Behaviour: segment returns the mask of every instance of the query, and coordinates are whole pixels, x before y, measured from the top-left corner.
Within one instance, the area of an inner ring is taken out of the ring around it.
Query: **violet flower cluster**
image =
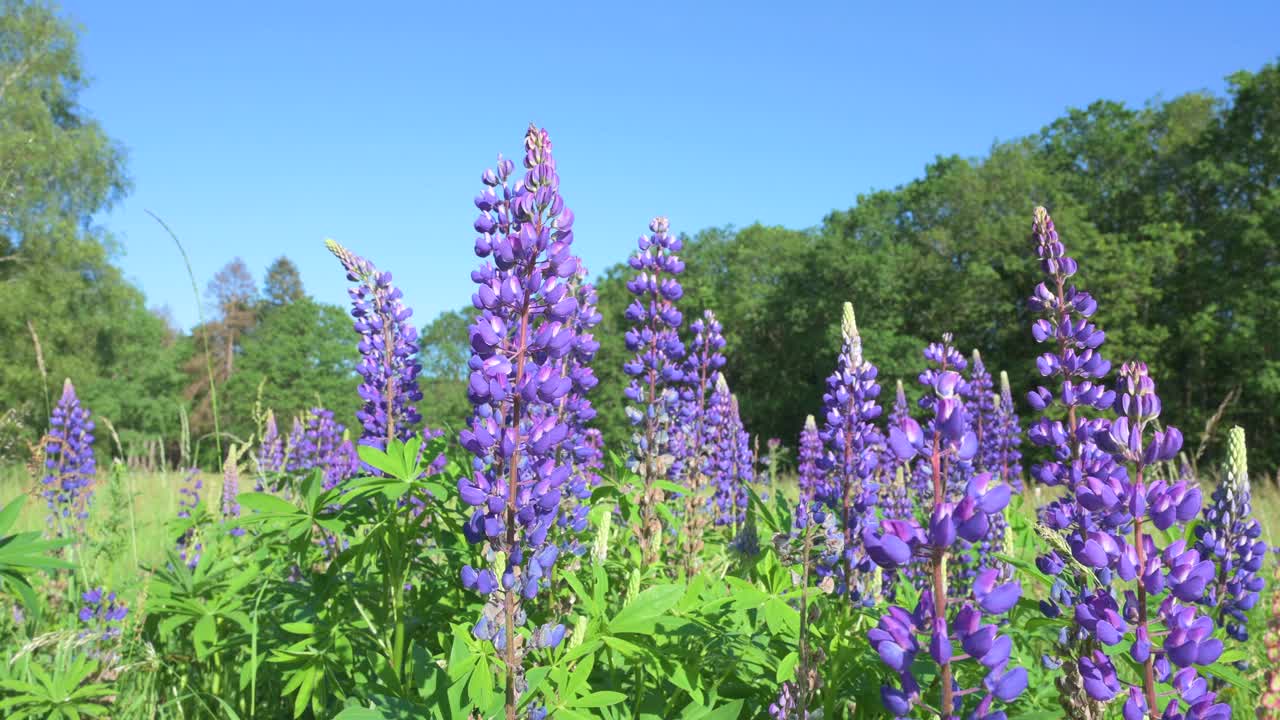
[[[232,447],[228,452],[228,456],[224,463],[221,510],[223,522],[233,525],[228,533],[234,537],[239,537],[245,535],[245,530],[236,523],[241,514],[241,507],[238,501],[239,489],[239,478],[238,457],[236,448]]]
[[[123,623],[129,612],[125,604],[118,600],[115,592],[109,592],[99,586],[84,592],[81,597],[83,604],[78,613],[78,619],[81,625],[80,639],[88,645],[90,657],[110,664],[119,659],[119,654],[110,648],[122,637]]]
[[[1121,393],[1106,389],[1101,383],[1111,366],[1097,351],[1106,337],[1089,319],[1097,308],[1091,297],[1068,283],[1079,267],[1066,253],[1047,211],[1037,207],[1032,232],[1046,280],[1038,285],[1029,305],[1042,316],[1032,327],[1036,341],[1057,345],[1036,360],[1042,376],[1061,382],[1056,399],[1066,408],[1065,421],[1041,416],[1028,433],[1034,444],[1051,449],[1052,459],[1033,468],[1033,475],[1047,484],[1068,485],[1072,494],[1041,509],[1042,519],[1058,546],[1036,561],[1042,571],[1058,578],[1043,608],[1051,618],[1071,607],[1070,626],[1064,627],[1053,664],[1072,663],[1059,685],[1065,709],[1072,718],[1086,715],[1083,704],[1106,702],[1123,695],[1125,720],[1157,715],[1167,719],[1228,717],[1231,710],[1217,701],[1193,666],[1214,663],[1222,651],[1222,642],[1212,637],[1213,620],[1196,612],[1214,575],[1214,565],[1180,539],[1161,549],[1146,529],[1166,530],[1195,518],[1202,504],[1199,490],[1182,481],[1150,480],[1152,465],[1174,459],[1183,442],[1177,428],[1156,429],[1162,404],[1145,363],[1129,362],[1120,369]],[[1143,669],[1141,680],[1131,685],[1119,676],[1113,654],[1125,650]],[[1042,385],[1028,396],[1032,407],[1042,412],[1056,397]],[[1172,683],[1176,696],[1160,708],[1156,683]],[[1137,586],[1120,594],[1111,587],[1115,578]],[[1154,602],[1164,632],[1158,634],[1149,610]],[[1115,419],[1086,417],[1085,412],[1110,411]],[[1119,648],[1130,631],[1134,640]],[[1064,681],[1080,687],[1063,687]]]
[[[358,458],[350,441],[344,439],[345,427],[334,419],[333,411],[322,408],[313,408],[307,413],[305,424],[296,418],[289,440],[287,459],[287,470],[292,473],[303,474],[319,469],[322,473],[322,486],[324,490],[331,490],[358,472],[359,464]]]
[[[1014,405],[1008,375],[1004,370],[1000,372],[1000,392],[996,416],[995,439],[991,464],[993,470],[1019,494],[1023,489],[1021,453],[1018,449],[1022,442],[1022,428]]]
[[[674,426],[671,447],[675,459],[670,474],[673,480],[683,481],[695,495],[705,479],[711,475],[706,468],[711,443],[715,434],[714,425],[708,422],[711,400],[716,390],[721,372],[727,361],[723,351],[726,345],[722,326],[711,309],[706,309],[702,316],[690,324],[692,335],[681,373],[685,383],[678,388],[680,401],[678,419]]]
[[[669,232],[669,220],[658,216],[649,223],[650,234],[639,237],[637,251],[628,261],[637,274],[627,282],[627,289],[634,297],[624,316],[634,325],[625,334],[626,348],[635,355],[622,367],[631,380],[625,392],[629,404],[626,413],[635,430],[630,468],[640,476],[643,484],[638,504],[640,514],[639,541],[645,562],[650,563],[657,559],[662,527],[656,509],[663,499],[663,492],[654,482],[667,476],[674,459],[671,434],[679,406],[679,388],[684,379],[681,367],[686,352],[678,333],[684,317],[676,306],[684,292],[676,277],[686,266],[677,254],[682,248],[682,240]]]
[[[358,391],[364,403],[357,415],[363,429],[359,444],[384,450],[390,440],[408,441],[421,419],[415,405],[423,397],[417,381],[421,368],[418,358],[418,334],[410,320],[413,310],[403,303],[401,290],[392,284],[392,273],[375,269],[371,263],[332,240],[326,240],[326,245],[346,270],[348,280],[356,284],[347,291],[351,299],[355,330],[361,336],[357,347],[362,358],[355,368],[362,379]]]
[[[67,379],[64,383],[62,394],[52,413],[49,429],[42,442],[45,472],[42,478],[43,494],[50,512],[48,523],[55,535],[62,536],[73,531],[82,532],[92,494],[92,486],[96,470],[96,462],[92,448],[95,425],[88,410],[81,405],[71,381]]]
[[[600,347],[592,332],[602,319],[598,307],[598,296],[594,286],[586,280],[587,270],[581,264],[572,282],[572,293],[577,301],[577,307],[565,322],[571,326],[574,336],[571,350],[560,361],[560,374],[572,383],[569,391],[560,398],[558,411],[568,428],[568,434],[560,449],[561,460],[572,468],[565,487],[566,493],[572,500],[564,505],[558,524],[574,536],[586,530],[592,489],[600,482],[597,471],[602,465],[602,449],[597,441],[599,432],[586,427],[598,414],[586,395],[599,383],[590,365]],[[584,550],[575,536],[566,541],[566,548],[579,555]]]
[[[713,456],[721,426],[732,409],[726,384],[719,406],[713,407],[717,390],[723,383],[722,369],[727,362],[723,352],[726,345],[722,326],[711,309],[706,309],[701,317],[690,324],[693,335],[682,371],[685,382],[680,388],[679,418],[672,432],[673,463],[668,475],[685,488],[681,535],[683,539],[682,555],[686,576],[692,576],[700,565],[704,534],[709,521],[704,510],[707,486],[718,478],[718,467]]]
[[[1215,560],[1217,571],[1205,597],[1206,604],[1216,608],[1215,617],[1230,638],[1243,642],[1249,639],[1246,613],[1256,605],[1265,582],[1259,573],[1266,557],[1267,545],[1260,538],[1262,531],[1259,521],[1252,516],[1251,495],[1247,464],[1244,428],[1233,427],[1228,434],[1228,458],[1220,481],[1212,496],[1212,504],[1205,508],[1201,523],[1196,528],[1196,548],[1201,557]]]
[[[189,469],[182,485],[179,489],[179,496],[177,517],[181,519],[191,519],[200,506],[203,487],[203,477],[198,466]],[[203,545],[199,538],[197,525],[191,524],[176,541],[180,557],[189,568],[195,568],[199,561],[203,551]]]
[[[269,410],[266,416],[262,437],[256,458],[258,475],[256,482],[255,491],[262,492],[267,490],[269,485],[273,484],[272,478],[284,470],[285,456],[284,437],[280,434],[274,412]]]
[[[825,448],[826,481],[819,486],[818,498],[837,516],[845,535],[844,559],[835,567],[818,569],[820,574],[830,573],[836,577],[838,590],[853,602],[870,604],[874,601],[874,566],[861,543],[856,541],[875,518],[875,504],[880,492],[875,479],[885,439],[873,423],[882,413],[877,401],[880,391],[877,368],[865,359],[852,304],[847,302],[843,306],[841,347],[834,372],[826,380],[826,391],[823,396],[824,414],[821,435]]]
[[[580,261],[572,254],[573,216],[559,193],[559,180],[548,134],[532,125],[525,136],[524,177],[513,177],[514,163],[500,157],[495,170],[486,170],[481,178],[486,188],[474,200],[480,214],[474,223],[476,255],[487,260],[471,275],[478,288],[471,301],[479,314],[470,328],[471,357],[468,396],[475,409],[468,426],[461,434],[461,444],[474,455],[471,475],[458,480],[461,499],[473,508],[463,530],[469,542],[488,545],[488,567],[462,569],[462,585],[488,598],[486,608],[472,633],[492,642],[502,657],[507,672],[507,699],[510,712],[523,684],[523,658],[528,649],[554,647],[565,635],[564,625],[548,623],[531,632],[531,642],[519,642],[512,636],[527,620],[523,605],[547,585],[560,548],[546,538],[556,521],[573,467],[560,448],[571,439],[576,421],[564,413],[567,394],[590,387],[586,365],[565,360],[579,348],[573,318],[580,309],[573,287]]]
[[[731,392],[723,373],[716,377],[716,391],[712,394],[707,423],[711,434],[712,455],[707,464],[712,485],[712,494],[709,500],[717,525],[729,526],[735,535],[746,519],[746,509],[750,501],[745,484],[755,481],[749,437],[741,419],[737,398]]]
[[[902,418],[890,430],[888,446],[902,462],[922,454],[928,463],[933,493],[927,524],[923,529],[914,518],[887,519],[864,530],[862,539],[871,558],[884,569],[896,570],[922,557],[931,580],[914,612],[894,605],[868,635],[874,649],[899,678],[899,683],[882,688],[883,705],[896,717],[905,717],[919,707],[944,717],[960,716],[964,698],[972,693],[980,696],[968,716],[977,719],[1006,717],[995,705],[996,701],[1011,703],[1027,687],[1026,669],[1009,666],[1012,639],[999,635],[999,617],[1013,608],[1022,593],[1018,582],[1001,583],[997,569],[989,568],[978,571],[966,596],[949,601],[947,561],[958,541],[978,542],[989,530],[992,516],[1002,512],[1010,497],[1010,488],[986,471],[969,478],[958,500],[947,491],[946,466],[971,460],[978,450],[960,391],[964,380],[954,369],[938,369],[925,372],[932,394],[921,404],[933,412],[929,437],[912,418]],[[938,704],[927,699],[911,667],[924,648],[938,668]],[[975,660],[985,675],[980,688],[959,688],[953,665],[962,660]],[[955,367],[955,356],[937,344],[925,355],[943,368]]]

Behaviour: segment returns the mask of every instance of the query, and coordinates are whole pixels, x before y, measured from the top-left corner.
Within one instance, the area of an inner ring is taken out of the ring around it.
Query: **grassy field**
[[[125,588],[138,583],[138,567],[153,567],[162,561],[167,550],[173,547],[174,539],[166,532],[165,524],[179,513],[179,489],[189,483],[187,474],[176,472],[119,471],[99,473],[88,523],[90,542],[86,544],[84,561],[88,576],[114,587]],[[36,489],[37,483],[23,466],[9,466],[0,470],[0,507],[19,495],[29,496],[18,524],[20,530],[36,530],[45,527],[46,508]],[[1253,486],[1253,508],[1263,527],[1263,538],[1274,547],[1280,534],[1280,488],[1266,480]],[[222,491],[222,475],[201,472],[200,501],[212,512],[217,513]],[[1059,489],[1035,487],[1018,507],[1020,512],[1031,516],[1036,508],[1061,493]],[[794,497],[794,477],[778,477],[777,490]],[[1206,504],[1211,501],[1213,482],[1207,479],[1202,485]]]
[[[175,471],[167,472],[99,471],[87,524],[89,541],[84,545],[82,561],[85,566],[86,576],[110,587],[126,588],[138,584],[140,567],[152,567],[163,561],[166,551],[174,546],[174,541],[165,530],[165,524],[178,514],[179,489],[187,482],[187,474]],[[28,496],[17,526],[19,530],[39,530],[46,526],[47,508],[37,489],[38,481],[32,479],[25,467],[9,466],[0,471],[0,507],[20,495]],[[201,501],[211,510],[216,510],[216,502],[221,498],[222,480],[220,475],[202,473]]]

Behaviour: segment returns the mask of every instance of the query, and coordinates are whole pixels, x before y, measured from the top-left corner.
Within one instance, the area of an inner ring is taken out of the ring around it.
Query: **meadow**
[[[214,446],[222,471],[201,470],[186,423],[173,470],[145,471],[66,380],[29,468],[10,468],[0,486],[0,578],[8,611],[0,620],[8,661],[0,672],[0,709],[13,718],[674,718],[1174,718],[1220,720],[1272,711],[1275,643],[1270,540],[1280,516],[1280,495],[1266,481],[1251,487],[1244,429],[1205,427],[1227,450],[1220,459],[1201,456],[1209,442],[1164,422],[1156,377],[1141,359],[1112,365],[1088,287],[1090,257],[1073,255],[1046,208],[1029,209],[1026,259],[1041,274],[1026,300],[1040,383],[1016,403],[1007,374],[988,371],[978,350],[961,351],[945,328],[921,351],[918,375],[888,383],[868,353],[851,302],[833,322],[842,340],[824,384],[810,391],[821,410],[785,441],[753,435],[723,369],[730,351],[713,308],[685,317],[683,242],[662,216],[651,220],[629,263],[624,403],[631,441],[607,443],[596,426],[599,298],[574,252],[574,212],[565,204],[548,131],[530,125],[518,163],[502,157],[479,177],[466,396],[472,410],[465,424],[441,430],[419,412],[422,346],[395,277],[333,240],[326,247],[350,283],[350,341],[360,353],[356,424],[320,406],[288,419],[256,398],[249,438],[216,433],[195,439]]]

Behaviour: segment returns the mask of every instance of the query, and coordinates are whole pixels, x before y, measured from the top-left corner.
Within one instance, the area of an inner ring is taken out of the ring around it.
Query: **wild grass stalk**
[[[214,427],[214,433],[218,457],[223,457],[216,385],[208,334],[203,311],[198,284],[187,252],[176,234],[161,218],[150,210],[146,210],[147,214],[151,216],[166,232],[171,238],[180,252],[190,280],[196,305],[199,322],[203,330],[201,334],[205,353],[206,367],[208,377],[211,407]]]

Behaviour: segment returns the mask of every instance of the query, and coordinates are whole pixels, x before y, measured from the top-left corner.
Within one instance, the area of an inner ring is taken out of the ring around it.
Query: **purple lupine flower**
[[[389,440],[406,441],[412,437],[421,418],[415,405],[423,396],[416,380],[421,369],[418,358],[418,334],[410,320],[413,310],[403,303],[401,290],[392,284],[392,273],[378,271],[371,263],[332,240],[326,240],[326,246],[339,260],[354,286],[348,290],[351,299],[355,330],[360,336],[358,347],[362,358],[355,368],[363,380],[358,390],[364,404],[357,414],[363,429],[359,444],[385,451]]]
[[[839,566],[818,570],[836,574],[839,591],[855,603],[870,603],[873,599],[874,568],[861,543],[855,542],[869,522],[874,520],[879,488],[875,481],[884,439],[873,423],[882,413],[877,401],[881,389],[876,381],[878,369],[865,359],[852,304],[847,302],[843,306],[841,349],[837,357],[836,369],[826,380],[827,392],[823,395],[824,422],[820,433],[825,447],[826,482],[819,489],[818,498],[838,517],[845,536],[845,556]]]
[[[979,449],[972,463],[972,472],[989,472],[1012,489],[1016,490],[1002,472],[1000,448],[1004,443],[1002,426],[999,419],[998,396],[994,395],[992,379],[983,362],[979,351],[975,349],[972,354],[966,397],[966,410],[972,419],[971,424],[977,440]],[[990,528],[984,537],[973,545],[968,565],[957,564],[956,568],[964,578],[962,583],[966,586],[981,568],[996,567],[1007,573],[1008,566],[994,558],[994,553],[1003,549],[1005,536],[1010,527],[1004,513],[992,515]]]
[[[1090,297],[1067,283],[1079,267],[1066,253],[1047,211],[1037,207],[1032,232],[1047,280],[1038,285],[1029,305],[1043,316],[1032,327],[1037,342],[1056,341],[1057,351],[1043,353],[1036,363],[1043,377],[1062,381],[1057,398],[1067,409],[1065,422],[1042,416],[1028,432],[1033,443],[1053,450],[1053,460],[1037,465],[1032,475],[1048,484],[1067,484],[1073,494],[1041,509],[1043,524],[1060,534],[1061,545],[1036,561],[1042,570],[1059,577],[1043,610],[1053,618],[1063,605],[1075,605],[1071,628],[1064,628],[1054,662],[1075,662],[1086,700],[1101,703],[1126,693],[1124,716],[1131,718],[1157,711],[1156,682],[1168,682],[1173,666],[1180,668],[1175,686],[1188,714],[1181,714],[1178,699],[1168,703],[1161,717],[1210,717],[1224,709],[1196,678],[1195,664],[1212,664],[1222,652],[1221,642],[1212,638],[1213,621],[1196,610],[1214,576],[1214,565],[1180,539],[1161,549],[1146,528],[1166,529],[1195,518],[1201,506],[1200,491],[1183,481],[1149,480],[1150,467],[1175,458],[1183,439],[1177,428],[1155,429],[1162,404],[1145,363],[1127,362],[1120,369],[1121,393],[1107,390],[1101,383],[1111,366],[1097,351],[1105,336],[1088,320],[1097,307]],[[1119,678],[1108,647],[1121,644],[1121,625],[1132,626],[1134,639],[1126,649],[1131,658],[1145,667],[1140,680],[1132,685]],[[1048,388],[1039,387],[1028,396],[1034,409],[1043,410],[1056,398]],[[1153,630],[1149,597],[1160,600],[1156,614],[1167,630],[1162,641]],[[1136,592],[1111,587],[1115,579],[1136,584]],[[1114,419],[1085,417],[1089,410],[1114,412]],[[1068,574],[1064,554],[1077,564]]]
[[[724,403],[713,412],[713,401],[722,379],[721,370],[727,362],[723,352],[726,344],[722,326],[711,309],[706,309],[701,317],[691,323],[692,338],[682,371],[685,382],[679,389],[678,420],[672,429],[671,447],[674,461],[668,475],[685,487],[681,535],[684,540],[682,551],[685,574],[690,578],[697,572],[708,518],[703,510],[706,502],[705,488],[719,479],[712,456],[716,447],[720,425],[729,409]]]
[[[201,504],[201,493],[203,489],[203,477],[198,467],[192,467],[188,471],[183,484],[179,489],[178,519],[192,519]],[[181,558],[189,568],[195,568],[199,561],[203,550],[203,545],[199,538],[198,525],[192,523],[177,540],[177,548]]]
[[[741,527],[747,519],[746,510],[749,504],[749,496],[746,486],[755,482],[756,455],[753,449],[750,435],[746,430],[741,416],[740,405],[737,395],[731,395],[731,418],[734,429],[735,451],[735,478],[734,506],[735,524]]]
[[[771,720],[808,720],[811,716],[807,709],[800,708],[797,697],[798,691],[796,684],[790,681],[785,681],[779,687],[779,693],[775,702],[770,704],[768,709]]]
[[[797,526],[802,527],[806,524],[819,490],[826,484],[826,472],[824,468],[822,440],[814,418],[811,414],[807,417],[799,439],[798,460],[798,475],[799,497],[797,504]]]
[[[560,372],[566,357],[575,350],[575,329],[571,319],[580,306],[572,285],[580,262],[572,253],[573,212],[564,206],[548,133],[531,125],[525,136],[524,177],[513,180],[514,163],[500,157],[496,169],[483,173],[484,191],[474,199],[480,214],[475,222],[477,255],[487,261],[471,274],[478,287],[471,300],[479,313],[470,329],[472,352],[468,396],[475,409],[468,427],[461,432],[461,444],[474,455],[472,475],[458,480],[460,498],[473,509],[463,531],[471,544],[485,543],[504,560],[494,568],[462,567],[462,585],[488,598],[485,611],[473,630],[476,637],[492,641],[506,668],[508,698],[518,697],[517,685],[523,682],[523,656],[532,647],[551,647],[561,642],[565,626],[549,623],[532,632],[532,643],[517,643],[514,633],[527,619],[522,605],[547,585],[560,548],[546,539],[559,514],[571,468],[559,451],[570,435],[570,424],[560,412],[560,400],[573,390],[574,381]]]
[[[96,472],[96,461],[92,449],[95,425],[88,410],[81,405],[71,381],[67,379],[64,383],[62,394],[52,413],[49,430],[42,441],[45,470],[42,480],[43,492],[49,510],[48,525],[55,536],[63,536],[74,531],[83,533]]]
[[[316,470],[320,470],[323,490],[330,490],[338,486],[358,472],[360,465],[352,443],[344,438],[346,430],[343,424],[335,421],[333,412],[324,408],[313,408],[307,413],[305,423],[296,419],[290,437],[286,465],[289,472],[297,474],[306,474]]]
[[[273,482],[268,476],[274,476],[284,470],[284,448],[283,439],[279,432],[274,412],[269,410],[265,420],[263,434],[257,456],[257,476],[255,490],[259,492],[266,491]]]
[[[719,374],[708,406],[707,421],[709,430],[712,434],[712,447],[706,466],[712,485],[712,494],[707,503],[714,516],[717,525],[731,524],[731,519],[726,517],[734,496],[737,443],[737,433],[733,415],[733,399],[724,374]]]
[[[979,351],[975,349],[972,353],[966,396],[966,410],[971,420],[972,428],[978,442],[979,450],[973,461],[973,469],[978,472],[986,471],[997,473],[997,457],[996,448],[998,437],[997,405],[992,376],[986,368]]]
[[[602,449],[594,442],[587,424],[596,417],[596,411],[586,394],[599,383],[590,365],[600,346],[591,332],[603,318],[597,309],[598,297],[594,286],[586,280],[587,270],[580,265],[573,279],[572,292],[577,301],[577,307],[566,319],[574,334],[572,348],[559,362],[559,373],[573,384],[559,401],[558,411],[568,427],[568,435],[560,447],[560,462],[568,464],[572,468],[564,489],[571,501],[565,503],[557,524],[574,535],[587,529],[591,491],[599,482],[598,469],[602,464]],[[579,555],[584,549],[574,536],[566,542],[564,549]]]
[[[937,688],[941,701],[936,707],[947,717],[960,715],[964,696],[981,694],[971,716],[981,718],[1004,716],[992,709],[996,701],[1007,703],[1017,698],[1028,684],[1025,668],[1009,667],[1011,639],[999,634],[999,622],[988,622],[983,616],[998,616],[1009,611],[1022,593],[1017,582],[1002,582],[996,568],[981,569],[971,583],[969,595],[949,601],[946,563],[958,541],[978,542],[988,531],[992,516],[1003,511],[1010,497],[1009,487],[987,472],[973,474],[958,499],[953,498],[947,486],[946,465],[969,462],[978,450],[976,437],[970,428],[962,398],[963,380],[955,370],[957,356],[944,345],[931,346],[925,356],[940,366],[925,373],[931,393],[921,405],[934,413],[927,441],[925,431],[910,417],[903,417],[891,428],[887,446],[903,463],[922,453],[928,462],[933,489],[928,522],[924,528],[913,518],[885,520],[864,530],[862,539],[872,560],[889,571],[901,568],[917,557],[924,557],[932,582],[913,612],[894,605],[867,636],[884,663],[898,675],[899,683],[882,688],[882,702],[894,716],[907,716],[915,706],[926,702],[911,666],[923,650],[939,668]],[[960,689],[952,667],[958,661],[957,644],[970,660],[976,660],[986,675],[980,688]],[[952,615],[947,609],[959,607]]]
[[[677,254],[682,248],[682,239],[669,233],[669,221],[664,217],[656,217],[649,224],[651,235],[640,236],[637,251],[628,261],[637,274],[626,285],[635,298],[625,312],[626,319],[634,325],[625,335],[626,349],[636,355],[624,364],[624,372],[632,379],[624,394],[630,403],[625,410],[635,431],[629,467],[641,477],[643,485],[638,505],[640,513],[639,540],[645,564],[656,562],[662,529],[656,508],[663,500],[663,491],[653,483],[666,476],[674,459],[671,432],[679,406],[679,387],[684,380],[681,366],[686,352],[677,332],[684,318],[675,303],[683,296],[683,289],[676,278],[685,268]]]
[[[241,513],[241,507],[238,501],[239,483],[238,452],[234,446],[228,452],[228,456],[224,464],[221,511],[223,522],[233,524],[229,534],[236,538],[245,535],[245,530],[235,524]]]
[[[1201,557],[1213,560],[1217,565],[1217,572],[1206,596],[1207,603],[1217,608],[1215,615],[1228,636],[1242,642],[1249,639],[1246,613],[1254,607],[1265,584],[1259,573],[1265,559],[1268,545],[1260,539],[1261,529],[1259,521],[1252,516],[1251,493],[1247,464],[1247,453],[1243,428],[1233,427],[1228,434],[1228,460],[1225,464],[1221,479],[1212,496],[1213,503],[1205,508],[1202,523],[1196,527],[1196,548]]]
[[[323,463],[324,473],[322,488],[328,490],[338,486],[361,472],[362,464],[359,458],[354,444],[351,440],[344,438]]]
[[[1018,449],[1022,442],[1022,431],[1019,418],[1014,407],[1007,371],[1000,371],[1000,392],[995,421],[993,470],[1019,494],[1023,489],[1021,455]]]
[[[128,614],[127,606],[118,600],[115,592],[109,592],[99,586],[84,592],[81,597],[83,603],[77,616],[81,626],[80,640],[89,647],[89,656],[109,664],[119,659],[119,654],[111,648],[120,639],[123,630],[122,624]]]
[[[711,309],[704,311],[703,317],[693,321],[690,326],[693,335],[681,372],[685,382],[679,389],[680,404],[677,422],[672,429],[673,436],[671,446],[675,461],[672,467],[671,478],[685,482],[695,495],[706,476],[705,466],[714,434],[706,420],[710,403],[726,360],[723,351],[726,344],[722,326]]]

